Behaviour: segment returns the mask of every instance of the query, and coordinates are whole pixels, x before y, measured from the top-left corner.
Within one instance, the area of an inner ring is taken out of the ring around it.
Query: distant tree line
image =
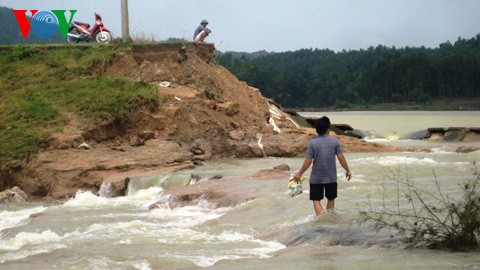
[[[303,49],[291,52],[251,54],[226,52],[217,54],[217,62],[227,68],[241,80],[246,81],[249,85],[259,88],[264,96],[271,98],[287,108],[322,108],[334,106],[347,107],[352,104],[403,103],[410,102],[427,103],[434,99],[480,98],[480,33],[476,37],[469,39],[460,38],[453,44],[448,41],[433,49],[422,47],[418,48],[408,47],[398,49],[394,47],[379,46],[366,49],[336,52],[326,49]]]

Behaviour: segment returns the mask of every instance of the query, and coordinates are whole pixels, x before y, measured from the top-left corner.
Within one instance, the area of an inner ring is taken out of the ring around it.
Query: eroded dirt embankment
[[[276,116],[275,121],[282,133],[276,133],[268,121],[271,115],[267,100],[261,96],[260,91],[239,80],[224,68],[212,62],[215,50],[212,44],[197,44],[191,43],[136,46],[118,55],[106,65],[97,67],[97,74],[103,76],[121,76],[155,85],[163,100],[154,111],[133,111],[129,117],[95,125],[73,113],[65,112],[68,122],[62,131],[53,134],[46,148],[24,160],[4,165],[0,177],[0,189],[18,186],[30,195],[55,199],[62,199],[74,195],[78,189],[97,191],[103,181],[110,180],[119,196],[124,191],[127,177],[152,172],[166,172],[194,166],[206,160],[223,157],[303,156],[308,140],[316,134],[312,128],[300,128],[284,117]],[[346,151],[393,151],[393,149],[349,137],[338,136]]]

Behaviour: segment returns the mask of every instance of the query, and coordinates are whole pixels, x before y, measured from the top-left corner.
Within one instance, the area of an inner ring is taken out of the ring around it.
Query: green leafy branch
[[[377,230],[388,228],[396,230],[403,236],[403,240],[409,247],[425,245],[431,248],[444,248],[459,251],[476,250],[480,245],[480,194],[479,190],[480,176],[477,168],[474,163],[475,170],[473,179],[464,184],[461,190],[463,194],[459,200],[457,196],[448,196],[442,189],[437,177],[433,171],[435,189],[423,188],[408,175],[408,167],[403,175],[400,169],[384,177],[383,184],[381,188],[382,200],[381,207],[374,207],[370,197],[367,204],[367,209],[360,211],[360,223],[373,223]],[[387,187],[394,187],[393,191]]]

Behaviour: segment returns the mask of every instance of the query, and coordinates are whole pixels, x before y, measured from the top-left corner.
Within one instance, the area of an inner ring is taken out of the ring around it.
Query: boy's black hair
[[[329,128],[331,123],[329,118],[325,116],[323,116],[315,121],[315,125],[316,131],[318,135],[322,135],[326,134],[326,133]]]

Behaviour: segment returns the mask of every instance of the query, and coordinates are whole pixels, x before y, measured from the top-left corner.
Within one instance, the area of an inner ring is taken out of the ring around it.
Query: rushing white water
[[[250,175],[261,169],[270,168],[282,163],[288,164],[294,171],[299,168],[303,160],[299,158],[231,159],[212,161],[196,168],[171,175],[153,175],[133,180],[127,197],[108,197],[108,184],[105,184],[101,197],[89,192],[78,192],[74,198],[59,204],[32,203],[0,205],[0,269],[191,269],[200,268],[223,269],[324,269],[413,269],[454,269],[480,269],[480,256],[478,252],[460,253],[433,251],[424,248],[406,249],[399,239],[386,232],[377,233],[370,225],[361,225],[357,222],[358,212],[365,209],[368,201],[379,205],[381,201],[380,189],[384,183],[385,177],[396,173],[407,174],[423,187],[434,187],[436,179],[452,199],[461,196],[461,185],[472,178],[475,163],[480,161],[480,151],[463,154],[450,151],[456,144],[448,143],[449,147],[438,146],[437,151],[428,152],[376,153],[345,153],[354,175],[351,182],[343,181],[343,170],[339,168],[339,196],[336,202],[336,214],[314,217],[313,207],[308,199],[308,184],[304,183],[305,193],[293,198],[288,197],[287,179],[279,179],[278,185],[264,186],[271,192],[270,196],[253,200],[234,207],[212,208],[206,199],[194,205],[170,209],[168,202],[157,209],[147,210],[150,204],[159,200],[168,201],[162,194],[163,189],[179,181],[187,183],[192,172],[206,178],[217,174],[228,175]],[[409,142],[422,147],[429,146],[429,142]],[[340,121],[357,128],[357,124],[347,119]],[[370,125],[378,125],[378,119],[372,116],[374,123]],[[457,125],[467,126],[458,118]],[[422,116],[415,116],[415,120],[422,121]]]

